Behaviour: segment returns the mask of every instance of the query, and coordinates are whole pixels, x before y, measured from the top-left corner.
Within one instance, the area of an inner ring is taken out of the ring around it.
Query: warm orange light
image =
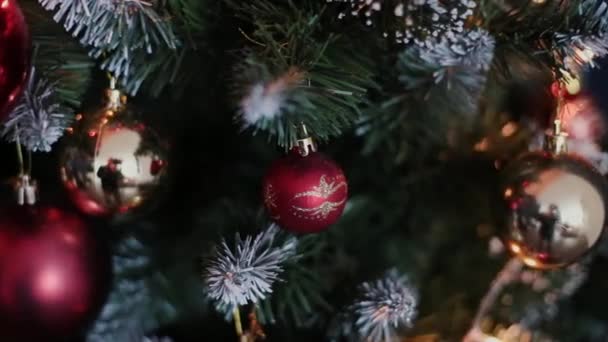
[[[511,251],[516,254],[522,253],[521,252],[521,247],[518,245],[514,243],[511,243],[510,246]]]
[[[504,193],[504,197],[507,198],[511,197],[513,194],[513,190],[511,188],[507,188]]]
[[[102,119],[102,124],[104,125],[108,123],[108,119],[107,118],[103,118],[105,119]]]
[[[482,152],[483,151],[487,151],[489,146],[489,143],[488,138],[483,138],[482,140],[477,143],[474,147],[474,150]]]
[[[518,127],[516,123],[512,122],[509,122],[503,126],[501,132],[502,136],[505,137],[509,137],[516,133],[518,129]]]
[[[539,265],[539,263],[534,259],[529,257],[525,257],[524,259],[523,257],[523,262],[528,266],[533,268],[537,268]]]
[[[78,121],[82,120],[83,116],[82,114],[78,114],[75,116],[75,120]]]
[[[74,130],[72,127],[67,127],[69,128],[66,128],[67,133],[69,134],[73,134]]]
[[[107,110],[105,114],[106,116],[111,117],[115,115],[113,114],[115,114],[113,110]]]

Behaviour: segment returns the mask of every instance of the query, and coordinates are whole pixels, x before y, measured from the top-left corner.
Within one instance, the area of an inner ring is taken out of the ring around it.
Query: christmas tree
[[[608,210],[608,155],[603,151],[605,131],[602,63],[608,52],[608,0],[0,0],[0,125],[3,185],[0,221],[0,341],[180,342],[185,341],[416,341],[607,341],[608,325],[602,298],[608,245],[603,234]]]

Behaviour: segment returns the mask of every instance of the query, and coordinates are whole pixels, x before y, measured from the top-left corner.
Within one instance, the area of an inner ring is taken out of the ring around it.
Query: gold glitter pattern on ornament
[[[326,199],[333,195],[340,189],[347,186],[347,182],[343,181],[337,184],[335,180],[329,184],[326,179],[327,177],[324,175],[320,177],[320,182],[318,186],[313,187],[313,190],[305,192],[300,193],[295,195],[294,199],[304,197],[310,196],[319,197]]]
[[[276,199],[276,192],[275,192],[272,184],[268,184],[264,189],[264,202],[266,207],[269,208],[275,209],[277,208]],[[280,219],[280,215],[270,217],[274,220],[276,220]]]
[[[265,205],[269,208],[275,208],[277,207],[276,200],[276,194],[273,188],[272,184],[269,184],[265,187],[264,192],[264,199]]]
[[[339,190],[347,187],[347,183],[343,180],[339,182],[336,179],[328,183],[327,178],[324,174],[321,178],[318,186],[314,186],[312,190],[296,194],[293,199],[311,196],[312,197],[318,197],[326,199],[335,194]],[[293,205],[292,207],[297,213],[304,214],[304,216],[311,219],[326,219],[333,212],[337,210],[345,203],[346,199],[338,202],[325,201],[320,206],[313,208],[304,208]]]
[[[304,208],[293,206],[295,210],[303,213],[312,214],[314,218],[321,219],[326,219],[332,212],[336,210],[344,204],[345,200],[338,202],[324,202],[321,206],[314,208]]]

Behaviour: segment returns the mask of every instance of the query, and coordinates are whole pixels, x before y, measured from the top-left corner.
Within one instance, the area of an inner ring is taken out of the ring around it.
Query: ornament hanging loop
[[[296,146],[298,149],[301,156],[305,157],[309,155],[313,152],[317,152],[317,148],[313,138],[310,136],[304,123],[301,123],[297,129],[298,129],[297,135]]]
[[[545,151],[555,155],[563,154],[568,153],[568,149],[567,142],[569,136],[567,132],[562,131],[562,122],[559,118],[554,121],[554,126],[551,132],[546,135],[545,142]]]
[[[30,179],[32,164],[31,151],[28,150],[28,168],[26,171],[24,160],[21,144],[19,137],[19,133],[17,131],[15,138],[16,148],[19,166],[19,174],[14,187],[17,204],[21,206],[26,205],[34,205],[37,201],[37,189],[35,180]]]
[[[106,105],[107,113],[106,111],[106,116],[113,116],[117,112],[121,110],[123,106],[126,102],[126,98],[117,87],[117,81],[115,77],[111,75],[108,75],[110,80],[110,87],[106,90],[107,94]]]

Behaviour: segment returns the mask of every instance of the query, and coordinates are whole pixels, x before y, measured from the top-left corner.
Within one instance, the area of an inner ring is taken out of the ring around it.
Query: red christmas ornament
[[[344,209],[348,195],[348,184],[342,169],[332,160],[319,152],[298,148],[294,148],[289,154],[275,162],[270,168],[266,175],[263,188],[264,196],[264,204],[272,219],[285,229],[297,233],[316,233],[324,230],[339,219]]]
[[[66,340],[81,333],[96,315],[104,302],[109,289],[111,260],[107,248],[96,239],[79,216],[51,207],[31,207],[27,206],[0,210],[0,341],[25,341]]]
[[[30,56],[30,42],[29,35],[25,20],[22,13],[15,0],[0,0],[0,122],[8,114],[20,96],[24,84],[28,76]]]

